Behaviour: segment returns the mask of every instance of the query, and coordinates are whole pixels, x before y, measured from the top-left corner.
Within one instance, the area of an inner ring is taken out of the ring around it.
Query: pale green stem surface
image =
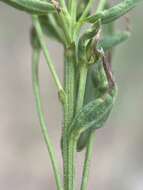
[[[75,23],[76,19],[77,5],[77,0],[69,0],[68,6],[70,15],[71,15],[71,18]]]
[[[62,34],[60,29],[57,23],[56,22],[53,14],[49,14],[48,16],[49,16],[50,21],[52,25],[56,31],[57,34],[63,43],[64,44],[66,44],[66,40],[64,35]]]
[[[95,137],[95,133],[92,133],[90,137],[89,141],[86,148],[86,152],[83,171],[82,177],[82,181],[80,190],[87,190],[89,177],[90,165],[93,153],[93,148]]]
[[[63,152],[64,170],[64,179],[65,189],[67,190],[71,190],[72,187],[70,185],[71,183],[70,178],[71,180],[70,173],[70,169],[71,165],[69,162],[69,158],[70,160],[68,153],[69,149],[68,136],[68,128],[73,118],[74,112],[74,107],[75,91],[75,87],[74,83],[75,77],[75,61],[73,55],[74,55],[72,51],[74,50],[71,48],[65,50],[65,64],[64,62],[65,72],[64,74],[65,78],[64,77],[65,85],[66,98],[66,102],[64,105],[64,120],[63,139]]]
[[[81,16],[79,21],[80,21],[86,17],[92,6],[94,2],[94,0],[89,0],[89,1],[82,15],[83,16]]]
[[[88,69],[87,65],[83,64],[84,65],[80,65],[80,75],[79,82],[78,93],[77,102],[76,109],[76,113],[78,113],[78,111],[82,108],[84,100],[85,91],[87,76]]]
[[[39,21],[38,16],[34,15],[33,17],[32,15],[33,23],[34,27],[35,27],[38,38],[44,54],[45,58],[50,70],[54,80],[59,91],[59,92],[63,91],[63,88],[57,74],[54,66],[50,57],[49,52],[46,45],[45,40],[41,26]]]
[[[69,183],[68,184],[68,190],[74,190],[76,189],[75,185],[76,177],[75,171],[76,165],[76,147],[77,143],[75,139],[74,138],[74,134],[69,134],[68,152],[68,179]],[[79,86],[78,90],[78,94],[77,103],[76,112],[78,112],[81,108],[83,104],[84,99],[85,89],[87,73],[87,67],[85,65],[81,65],[80,72]]]
[[[76,180],[76,175],[75,171],[76,157],[76,146],[77,144],[75,139],[73,135],[74,134],[70,134],[69,138],[68,151],[68,158],[69,172],[68,170],[69,174],[68,173],[69,177],[69,181],[68,188],[70,190],[76,190],[76,185],[75,187],[76,183],[75,184]]]
[[[96,14],[101,11],[105,9],[104,8],[107,2],[107,0],[100,0],[100,1],[96,10]]]
[[[62,10],[59,14],[58,12],[56,19],[57,18],[61,26],[61,28],[62,28],[65,35],[66,41],[65,46],[66,44],[66,48],[71,42],[71,41],[69,29],[69,21],[65,14],[64,14]]]
[[[42,103],[40,94],[39,79],[38,75],[39,71],[39,65],[40,49],[37,49],[33,50],[33,58],[32,69],[33,87],[36,104],[36,107],[40,122],[40,123],[42,134],[44,138],[49,154],[53,169],[56,182],[57,188],[57,190],[63,190],[62,182],[60,177],[61,175],[58,165],[57,156],[56,158],[55,150],[49,136],[48,131],[46,124],[45,117],[42,108]]]
[[[90,162],[92,157],[93,145],[93,137],[92,137],[93,135],[92,134],[87,145],[86,150],[87,148],[84,162],[84,166],[82,178],[81,190],[85,190],[87,189],[89,174],[89,170]],[[76,110],[76,112],[77,114],[82,107],[84,102],[84,97],[86,84],[88,68],[85,64],[81,65],[80,72],[79,87],[78,92],[77,105]]]
[[[65,1],[66,0],[60,0],[60,3],[65,10],[67,11],[67,7]]]

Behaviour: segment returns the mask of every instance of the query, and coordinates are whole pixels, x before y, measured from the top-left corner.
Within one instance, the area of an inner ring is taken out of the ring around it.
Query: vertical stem
[[[42,47],[45,58],[50,70],[54,80],[59,91],[59,92],[63,92],[63,88],[61,84],[57,74],[54,66],[50,57],[49,52],[46,45],[43,33],[41,27],[38,17],[39,16],[33,15],[32,17],[34,26],[36,30],[37,36],[39,40],[41,47]]]
[[[97,8],[96,13],[96,14],[104,9],[105,6],[107,2],[107,0],[100,0],[100,1]]]
[[[90,165],[92,157],[93,151],[94,139],[94,135],[96,134],[92,133],[91,134],[89,141],[87,145],[85,158],[83,172],[82,177],[82,181],[80,190],[87,190],[89,175]]]
[[[75,178],[76,180],[75,171],[75,167],[76,159],[75,161],[76,152],[76,148],[77,142],[75,138],[74,139],[74,134],[69,134],[68,137],[69,138],[68,142],[67,146],[68,144],[68,154],[67,152],[68,160],[67,165],[68,171],[67,169],[68,175],[68,190],[75,190]],[[76,111],[78,112],[81,107],[82,107],[84,99],[85,88],[87,72],[87,68],[86,65],[82,65],[80,69],[80,73],[79,86],[78,93],[77,104]]]
[[[94,0],[89,0],[89,1],[83,13],[80,18],[79,22],[86,17],[91,8],[92,4],[93,6]]]
[[[33,58],[32,69],[33,87],[35,97],[36,105],[37,112],[39,117],[40,123],[42,134],[44,138],[49,154],[51,161],[53,169],[56,182],[57,188],[57,190],[63,190],[62,184],[60,176],[61,176],[61,174],[58,167],[58,163],[56,157],[55,151],[52,143],[49,136],[47,126],[46,128],[46,123],[44,114],[42,108],[41,98],[40,94],[39,79],[38,75],[39,71],[39,65],[40,49],[37,48],[33,50]]]
[[[78,112],[82,107],[84,102],[84,98],[86,85],[87,76],[88,68],[86,64],[82,64],[84,65],[81,65],[80,70],[80,77],[78,93],[76,112],[77,114]],[[86,190],[87,188],[89,172],[89,168],[92,155],[93,147],[92,149],[93,145],[93,134],[91,134],[91,136],[87,145],[87,148],[85,157],[83,173],[82,178],[81,190]]]
[[[69,190],[74,190],[76,189],[75,184],[75,178],[76,180],[75,171],[76,155],[76,151],[77,141],[74,137],[74,134],[70,134],[69,137],[68,152],[68,166],[69,170],[68,171],[69,175],[68,173],[69,177],[69,182],[68,186]]]
[[[65,1],[66,0],[60,0],[60,2],[62,6],[65,10],[66,11],[67,11],[67,7]]]
[[[68,4],[70,15],[71,13],[71,17],[74,22],[76,21],[76,17],[77,13],[76,15],[77,11],[77,0],[69,0],[69,6]]]
[[[64,72],[65,80],[64,78],[65,83],[66,101],[65,105],[64,106],[64,120],[63,139],[63,153],[64,171],[64,182],[65,190],[69,190],[73,187],[70,187],[70,171],[69,173],[70,168],[68,150],[69,150],[68,133],[68,128],[73,118],[74,112],[74,108],[75,90],[75,83],[75,66],[74,51],[72,47],[68,48],[70,49],[65,49],[65,74]]]
[[[78,91],[77,104],[76,109],[76,113],[82,108],[84,100],[85,91],[86,83],[88,68],[86,64],[82,64],[81,66],[80,64],[80,70],[79,68],[80,72],[79,71],[80,75],[79,84]]]
[[[69,26],[69,21],[66,14],[62,11],[60,11],[56,16],[57,21],[59,22],[60,26],[64,33],[66,40],[66,44],[64,45],[69,46],[67,45],[71,43],[71,40],[69,32],[69,28],[68,24]]]

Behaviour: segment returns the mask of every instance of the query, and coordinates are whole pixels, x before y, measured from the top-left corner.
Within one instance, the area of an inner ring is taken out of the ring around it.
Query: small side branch
[[[44,37],[41,26],[39,21],[38,16],[34,15],[32,16],[33,24],[34,25],[37,35],[38,38],[44,54],[45,58],[50,70],[54,80],[59,92],[61,93],[59,94],[64,94],[64,91],[58,76],[56,72],[55,68],[50,57],[49,52],[46,45]]]
[[[89,141],[87,145],[85,158],[83,172],[82,177],[82,181],[80,190],[87,190],[89,175],[90,165],[92,157],[93,151],[94,140],[96,139],[94,139],[95,135],[94,132],[93,132],[90,137]]]
[[[56,182],[57,186],[57,190],[63,190],[62,183],[60,177],[61,175],[59,170],[58,163],[56,157],[55,150],[49,136],[44,115],[42,108],[42,104],[41,100],[40,91],[39,83],[38,72],[40,52],[40,49],[37,49],[37,48],[33,50],[33,56],[32,71],[33,87],[36,104],[36,107],[40,122],[41,129],[43,137],[47,147],[51,161],[53,169]]]

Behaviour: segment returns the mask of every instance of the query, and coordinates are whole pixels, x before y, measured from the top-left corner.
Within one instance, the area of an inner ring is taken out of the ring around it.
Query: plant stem
[[[60,40],[63,44],[66,44],[66,40],[64,35],[63,34],[62,32],[61,34],[61,29],[58,25],[54,16],[56,15],[50,14],[48,16],[50,20],[51,24],[54,29]]]
[[[63,190],[62,183],[60,177],[61,175],[58,167],[58,163],[56,157],[55,151],[52,143],[49,137],[48,130],[46,126],[46,123],[44,115],[42,108],[42,103],[40,94],[39,79],[38,75],[39,71],[39,65],[40,49],[37,49],[37,48],[33,50],[33,58],[32,69],[33,87],[36,104],[36,107],[40,122],[41,129],[42,133],[43,136],[48,150],[52,165],[56,182],[57,188],[57,190]]]
[[[65,10],[66,11],[67,11],[67,7],[65,1],[66,0],[60,0],[60,2],[62,6]]]
[[[79,22],[86,17],[91,8],[92,4],[93,6],[94,0],[89,0],[89,1],[83,13],[80,18]]]
[[[80,75],[79,84],[78,95],[77,102],[76,113],[80,112],[79,111],[82,107],[84,102],[84,98],[85,92],[86,83],[88,68],[86,64],[82,64],[80,68]],[[93,137],[92,133],[91,136],[87,145],[86,155],[85,157],[83,173],[82,178],[81,190],[86,190],[87,188],[89,172],[89,168],[92,155],[93,147],[92,149],[93,145],[93,139],[92,135]]]
[[[77,142],[76,141],[74,138],[74,134],[70,134],[68,135],[67,148],[67,160],[68,158],[67,163],[68,181],[68,185],[67,189],[70,190],[75,190],[75,178],[76,180],[75,172],[75,168],[76,160],[75,162],[76,146]],[[87,67],[84,65],[83,64],[80,70],[80,79],[78,93],[77,104],[77,108],[76,112],[77,111],[82,107],[84,99],[85,86],[86,82],[87,71]],[[68,100],[71,101],[71,99]]]
[[[74,112],[74,107],[75,91],[75,87],[74,83],[75,79],[75,66],[74,51],[73,47],[69,47],[68,49],[65,49],[65,65],[64,63],[65,71],[64,75],[65,77],[64,79],[65,83],[66,101],[66,102],[64,105],[64,121],[63,138],[63,152],[64,170],[64,182],[65,188],[66,190],[70,190],[72,188],[70,187],[69,186],[70,182],[69,171],[69,162],[68,151],[69,147],[68,140],[68,128],[73,118]]]
[[[68,7],[69,5],[69,10],[71,17],[74,22],[76,21],[76,17],[77,13],[76,15],[77,11],[77,0],[69,0],[69,4]]]
[[[71,40],[69,32],[69,25],[68,27],[69,23],[69,19],[66,14],[62,11],[61,10],[58,14],[57,12],[56,18],[58,21],[60,25],[62,30],[63,30],[66,40],[66,44],[65,42],[66,48],[71,42]]]
[[[90,165],[92,157],[93,152],[94,138],[95,140],[94,136],[95,138],[95,133],[91,133],[91,135],[89,141],[87,145],[85,158],[83,172],[82,177],[82,181],[80,190],[87,190],[89,175]]]
[[[80,67],[79,71],[80,70],[79,74],[80,72],[79,84],[78,91],[77,104],[76,109],[76,113],[82,108],[84,100],[85,91],[86,83],[88,68],[86,64],[83,64],[78,67]]]
[[[33,14],[32,18],[34,26],[36,30],[37,36],[39,40],[41,47],[42,47],[45,58],[50,70],[52,75],[57,87],[59,92],[63,92],[64,94],[64,91],[60,81],[57,74],[54,66],[50,57],[49,52],[46,45],[44,37],[41,26],[39,21],[38,16],[34,15]]]
[[[107,2],[107,0],[100,0],[100,1],[96,10],[96,14],[104,9],[105,6]]]
[[[69,180],[68,189],[70,190],[74,190],[76,189],[75,184],[75,178],[76,180],[75,171],[76,158],[75,160],[76,153],[76,150],[77,142],[75,138],[74,139],[74,134],[70,134],[69,136],[68,151],[68,174]]]

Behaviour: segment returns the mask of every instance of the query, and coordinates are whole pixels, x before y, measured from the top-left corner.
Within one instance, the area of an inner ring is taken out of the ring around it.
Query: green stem
[[[65,67],[65,71],[64,76],[65,76],[64,80],[65,82],[64,87],[65,85],[65,90],[67,97],[66,112],[68,113],[67,116],[67,123],[66,121],[67,125],[65,127],[66,129],[72,120],[74,115],[74,108],[75,92],[75,63],[76,65],[75,60],[74,55],[75,57],[74,46],[73,48],[71,44],[71,48],[70,46],[69,48],[65,50],[65,61],[64,65]]]
[[[75,171],[75,167],[76,159],[75,161],[76,151],[76,145],[77,143],[74,137],[74,134],[69,134],[68,137],[67,149],[68,151],[67,156],[68,160],[67,164],[68,180],[68,190],[75,190],[75,178],[76,180]],[[77,104],[77,108],[76,112],[77,111],[82,107],[84,99],[85,88],[87,72],[87,67],[85,65],[82,65],[81,69],[80,67],[80,78],[78,93]]]
[[[89,175],[90,165],[92,157],[93,151],[94,139],[94,135],[96,134],[92,133],[90,137],[89,141],[87,145],[85,158],[83,172],[82,177],[82,181],[80,190],[87,190]]]
[[[65,1],[66,0],[60,0],[60,2],[62,6],[65,10],[66,11],[67,11],[67,7]]]
[[[76,113],[81,109],[83,105],[85,92],[86,82],[88,69],[87,65],[83,64],[81,65],[80,66],[80,75],[79,82],[78,95],[77,100]]]
[[[39,21],[38,16],[34,15],[33,14],[32,18],[34,26],[36,30],[37,36],[39,40],[41,47],[42,47],[45,58],[50,70],[54,80],[59,91],[59,92],[63,92],[64,94],[64,91],[60,81],[57,74],[54,66],[50,57],[49,52],[46,45],[44,37],[41,26]]]
[[[76,17],[77,13],[76,15],[77,11],[77,0],[69,0],[69,10],[71,17],[74,23],[76,21]]]
[[[89,1],[81,17],[80,18],[79,22],[86,17],[91,8],[92,4],[93,6],[94,0],[89,0]]]
[[[100,0],[100,1],[96,10],[96,14],[101,11],[105,9],[104,8],[107,2],[107,0]]]
[[[76,151],[77,141],[75,139],[73,134],[70,134],[69,136],[68,151],[68,180],[69,178],[68,189],[70,190],[74,190],[76,189],[75,185],[75,181],[76,177],[75,173],[76,157],[75,159],[76,155]]]
[[[64,106],[64,121],[63,138],[63,152],[64,170],[64,182],[65,188],[66,190],[70,190],[72,188],[70,187],[69,186],[70,182],[69,171],[69,161],[68,152],[69,148],[68,141],[68,128],[73,118],[74,112],[74,108],[75,90],[75,69],[75,61],[73,56],[74,54],[72,46],[71,48],[65,50],[65,75],[64,73],[65,79],[64,78],[65,83],[66,101],[65,105]]]
[[[61,31],[61,29],[58,25],[55,18],[55,15],[51,14],[48,15],[48,16],[52,26],[53,27],[55,31],[58,36],[58,37],[63,44],[65,45],[66,44],[66,40],[65,37]]]
[[[43,136],[48,150],[52,165],[56,182],[57,188],[57,190],[63,190],[62,183],[60,178],[61,174],[58,167],[58,163],[56,157],[55,151],[52,143],[49,136],[44,115],[42,108],[42,103],[40,93],[39,80],[38,76],[39,70],[38,72],[39,65],[40,49],[37,49],[37,48],[33,50],[33,58],[32,69],[33,87],[36,104],[36,107],[40,122],[41,129],[42,133]]]
[[[65,35],[67,41],[67,45],[66,43],[67,47],[71,42],[71,40],[69,28],[69,21],[70,23],[69,18],[67,18],[65,14],[63,14],[65,13],[61,11],[58,16],[59,17],[57,17],[59,21],[61,24],[61,28],[63,28],[63,31]]]

